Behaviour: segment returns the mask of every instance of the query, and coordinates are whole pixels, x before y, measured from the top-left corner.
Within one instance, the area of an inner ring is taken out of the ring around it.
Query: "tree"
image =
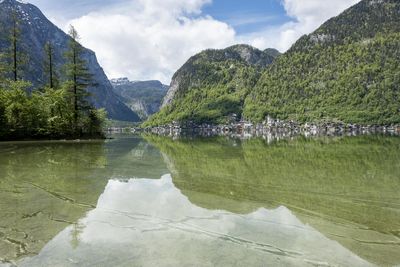
[[[19,22],[17,14],[15,10],[12,14],[12,23],[10,35],[10,39],[11,45],[10,49],[11,57],[11,67],[13,76],[13,80],[16,81],[18,80],[18,53],[18,46],[19,42],[20,34]]]
[[[70,38],[67,51],[65,55],[67,62],[65,66],[66,70],[67,83],[69,84],[73,107],[73,113],[75,134],[82,133],[82,127],[79,127],[79,119],[82,113],[88,112],[91,108],[87,100],[89,93],[87,92],[87,88],[92,85],[92,76],[88,69],[86,60],[83,57],[84,49],[79,42],[79,36],[75,28],[71,24],[69,32]]]
[[[21,35],[20,20],[17,10],[12,10],[9,18],[10,24],[6,26],[2,25],[1,29],[5,34],[0,36],[8,45],[8,50],[0,52],[0,81],[3,80],[9,79],[13,81],[18,81],[21,77],[21,73],[27,60],[27,55],[25,51],[24,45],[21,39]]]
[[[48,81],[47,86],[52,89],[58,87],[58,75],[54,62],[54,47],[51,41],[48,41],[45,46],[44,51],[45,49],[45,55],[44,66],[45,74],[47,81]]]
[[[3,89],[1,88],[3,84],[3,83],[6,78],[7,74],[7,56],[5,52],[4,51],[0,51],[0,89]],[[5,30],[3,25],[1,23],[0,25],[0,32],[4,32]],[[0,35],[0,42],[5,41],[4,35]]]
[[[1,86],[0,88],[0,140],[8,131],[8,124],[6,118],[6,114],[5,97],[5,90],[2,90]]]
[[[0,90],[7,76],[7,65],[6,58],[7,58],[5,53],[1,52],[0,53]]]

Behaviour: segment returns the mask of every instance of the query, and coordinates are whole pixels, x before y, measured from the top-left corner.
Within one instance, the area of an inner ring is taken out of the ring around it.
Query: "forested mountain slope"
[[[273,62],[279,53],[275,50],[262,51],[247,45],[237,45],[221,50],[206,50],[192,57],[175,73],[169,90],[164,100],[163,107],[160,112],[150,118],[144,125],[160,125],[170,123],[173,121],[192,121],[196,123],[210,122],[211,123],[221,123],[227,121],[230,115],[235,114],[239,116],[242,112],[244,100],[255,84],[260,76],[261,70]]]
[[[330,19],[312,34],[302,37],[289,51],[280,57],[269,69],[265,70],[255,88],[246,99],[244,109],[245,117],[256,122],[262,122],[266,116],[303,122],[314,121],[341,121],[350,123],[371,124],[387,124],[400,123],[400,0],[363,0],[337,17]]]

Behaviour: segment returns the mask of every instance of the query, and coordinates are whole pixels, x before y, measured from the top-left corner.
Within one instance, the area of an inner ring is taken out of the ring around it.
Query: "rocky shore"
[[[330,136],[353,135],[377,134],[400,135],[400,125],[367,125],[349,124],[337,122],[309,123],[302,124],[291,121],[282,121],[270,119],[262,124],[256,124],[244,121],[222,125],[217,125],[205,124],[197,125],[193,123],[184,123],[186,124],[174,123],[157,127],[147,128],[142,131],[149,133],[166,136],[182,136],[186,135],[209,136],[232,136],[245,138],[258,137],[287,137],[300,135],[307,136]]]

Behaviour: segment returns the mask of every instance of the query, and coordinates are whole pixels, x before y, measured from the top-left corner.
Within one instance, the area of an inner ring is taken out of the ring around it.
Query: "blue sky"
[[[328,19],[339,14],[360,0],[337,0],[333,1],[319,0],[27,0],[39,7],[49,19],[65,31],[71,23],[80,33],[82,44],[96,52],[99,61],[110,78],[127,77],[133,80],[158,79],[167,84],[176,70],[195,54],[209,48],[220,49],[239,43],[248,44],[260,49],[275,48],[284,53],[301,36],[312,32]]]
[[[214,0],[212,4],[206,6],[203,11],[205,14],[209,14],[216,19],[227,23],[234,27],[238,34],[244,34],[252,32],[257,32],[267,27],[281,25],[294,19],[287,16],[281,1],[277,0],[254,0],[250,1],[236,0]]]
[[[205,4],[202,10],[202,14],[211,16],[216,19],[227,23],[233,27],[239,35],[259,31],[264,28],[284,24],[294,19],[286,15],[286,12],[281,0],[213,0],[211,3]],[[31,0],[29,2],[38,6],[47,14],[53,18],[61,20],[68,20],[76,18],[97,10],[129,3],[130,0],[57,0]]]

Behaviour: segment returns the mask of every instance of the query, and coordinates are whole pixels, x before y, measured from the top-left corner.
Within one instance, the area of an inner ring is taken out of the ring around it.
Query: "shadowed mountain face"
[[[150,115],[157,113],[160,109],[163,100],[167,93],[169,87],[163,84],[159,81],[129,81],[128,78],[112,79],[111,83],[114,88],[114,91],[126,105],[139,115],[142,120],[146,120]]]
[[[240,115],[242,111],[244,100],[247,95],[252,89],[259,77],[261,70],[271,64],[280,53],[277,50],[269,49],[262,51],[248,45],[237,45],[221,50],[206,50],[190,58],[174,75],[172,79],[171,85],[164,100],[161,111],[149,119],[147,125],[160,125],[170,123],[173,121],[193,121],[197,123],[221,123],[227,121],[232,114]]]
[[[314,140],[298,139],[268,145],[262,140],[241,141],[218,138],[211,140],[182,140],[174,141],[168,138],[150,136],[146,138],[163,152],[172,175],[173,182],[194,204],[209,209],[222,209],[237,213],[246,214],[256,210],[261,207],[272,209],[285,206],[295,213],[298,218],[314,227],[331,239],[336,240],[362,258],[379,265],[390,266],[400,263],[399,249],[400,227],[400,201],[399,197],[400,183],[399,177],[400,169],[400,140],[396,138],[364,137],[328,139],[324,138]]]
[[[45,52],[44,48],[46,43],[50,41],[54,46],[54,62],[60,72],[63,64],[65,63],[64,54],[67,49],[69,39],[68,35],[58,28],[47,19],[38,8],[33,5],[14,0],[5,0],[0,2],[0,26],[2,34],[0,41],[0,51],[4,51],[10,47],[7,37],[13,20],[13,13],[15,13],[19,21],[20,35],[21,40],[18,48],[24,55],[26,62],[23,69],[20,74],[20,78],[30,81],[35,86],[42,86],[47,84],[46,74],[44,70]],[[92,103],[98,108],[105,108],[110,118],[125,121],[139,121],[139,117],[123,103],[119,100],[103,70],[97,60],[95,53],[88,49],[84,49],[83,58],[88,62],[88,67],[93,77],[94,86],[90,89]]]

